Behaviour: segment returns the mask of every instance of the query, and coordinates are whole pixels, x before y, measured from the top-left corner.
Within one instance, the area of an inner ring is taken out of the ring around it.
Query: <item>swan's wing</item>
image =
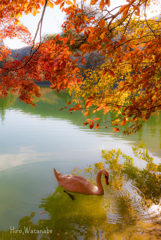
[[[59,182],[59,184],[67,190],[73,192],[88,194],[94,194],[98,189],[98,188],[86,179],[82,177],[78,176],[66,175],[66,178],[65,175],[63,175]]]

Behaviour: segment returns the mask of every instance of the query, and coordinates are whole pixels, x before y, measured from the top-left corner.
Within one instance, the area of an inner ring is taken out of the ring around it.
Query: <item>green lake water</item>
[[[157,214],[159,213],[158,206],[161,194],[160,185],[155,186],[155,184],[161,184],[159,172],[154,182],[154,186],[146,184],[147,190],[144,197],[155,203],[150,210],[146,209],[142,202],[141,184],[135,184],[134,178],[130,177],[130,170],[137,166],[140,170],[146,167],[147,163],[136,156],[131,148],[143,140],[147,144],[146,147],[150,156],[154,158],[153,162],[158,166],[161,162],[161,115],[153,116],[143,126],[140,132],[133,135],[127,136],[113,132],[112,128],[90,129],[82,124],[87,120],[80,111],[71,114],[67,109],[60,111],[73,97],[62,91],[58,94],[47,87],[41,87],[41,99],[35,99],[36,108],[19,101],[17,94],[10,95],[6,98],[0,100],[0,219],[0,239],[119,239],[141,239],[142,233],[142,224],[147,222],[147,216],[151,218],[151,212],[155,210]],[[90,181],[94,181],[97,172],[102,166],[110,170],[109,186],[105,185],[103,178],[102,181],[104,185],[105,193],[103,196],[96,196],[84,195],[73,193],[76,199],[73,201],[67,194],[63,192],[63,188],[59,187],[53,172],[53,167],[63,174],[75,174],[79,168],[81,175],[90,179]],[[122,173],[120,167],[125,161],[125,157],[120,154],[117,162],[117,158],[113,157],[114,161],[109,162],[106,152],[110,158],[119,153],[108,153],[113,149],[119,149],[125,154],[132,157],[134,164],[127,167],[128,171]],[[111,117],[110,113],[106,116],[99,112],[87,118],[94,118],[99,117],[104,124],[107,124]],[[155,194],[151,194],[156,189],[158,192],[154,198]],[[151,195],[152,196],[148,196],[148,189]],[[39,233],[44,230],[44,234]],[[78,169],[74,169],[77,165]]]

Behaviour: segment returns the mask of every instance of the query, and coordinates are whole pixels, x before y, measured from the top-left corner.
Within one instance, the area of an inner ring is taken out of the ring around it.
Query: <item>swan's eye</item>
[[[105,175],[105,177],[108,181],[108,176]]]

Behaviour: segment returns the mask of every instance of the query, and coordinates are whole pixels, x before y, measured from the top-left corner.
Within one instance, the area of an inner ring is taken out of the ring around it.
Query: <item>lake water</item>
[[[131,181],[114,174],[111,169],[111,177],[109,186],[104,185],[105,191],[105,195],[101,196],[94,196],[73,194],[77,200],[73,201],[58,184],[53,173],[53,167],[63,174],[70,174],[76,166],[81,170],[81,174],[86,177],[84,169],[93,164],[102,162],[107,169],[109,166],[102,155],[102,150],[107,151],[120,148],[122,152],[134,159],[134,165],[142,169],[147,165],[146,161],[140,159],[135,156],[131,148],[142,140],[147,143],[146,147],[157,165],[161,163],[161,115],[152,117],[143,126],[140,132],[130,136],[126,136],[121,133],[116,133],[110,128],[90,129],[82,124],[87,120],[80,111],[72,114],[67,110],[59,111],[61,108],[65,107],[72,97],[63,91],[58,94],[47,87],[41,87],[41,99],[35,99],[36,108],[19,101],[18,95],[10,95],[5,99],[0,99],[0,197],[0,239],[41,239],[42,234],[38,234],[38,230],[51,231],[47,236],[45,231],[42,239],[123,239],[131,234],[133,228],[137,226],[137,230],[141,228],[142,220],[145,211],[138,206],[141,197],[138,193],[136,194]],[[110,120],[110,113],[105,117],[102,113],[98,113],[90,117],[93,118],[99,117],[103,122]],[[119,157],[119,161],[115,166],[115,173],[119,172],[119,164],[123,164],[123,157]],[[89,167],[89,178],[96,176],[90,167]],[[118,194],[121,188],[125,190],[126,194]],[[35,230],[35,233],[31,231],[25,233],[29,227]],[[135,238],[136,227],[133,234]]]

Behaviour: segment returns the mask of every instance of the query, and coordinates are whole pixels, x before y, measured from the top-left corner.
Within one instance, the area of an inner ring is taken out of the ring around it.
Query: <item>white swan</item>
[[[94,185],[86,179],[80,176],[68,175],[61,175],[54,167],[53,169],[54,173],[59,185],[63,187],[67,190],[73,192],[84,194],[100,195],[104,194],[104,190],[101,181],[101,177],[102,173],[105,177],[107,186],[109,184],[108,181],[109,174],[107,170],[105,169],[100,170],[97,175],[96,180],[97,186]]]

